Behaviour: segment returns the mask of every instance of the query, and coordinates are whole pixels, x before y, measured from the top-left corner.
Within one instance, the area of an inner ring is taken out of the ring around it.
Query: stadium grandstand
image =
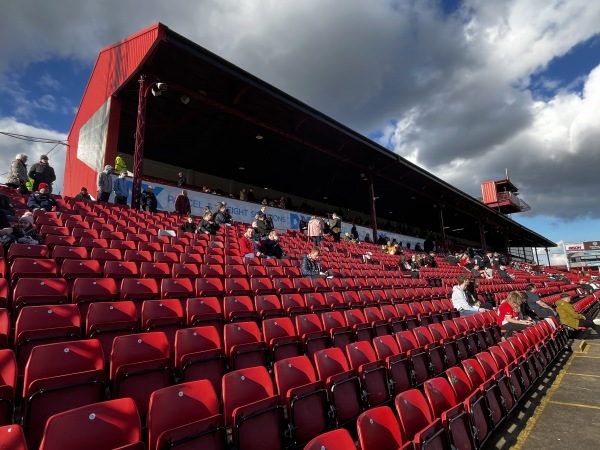
[[[55,194],[56,211],[32,208],[27,196],[8,186],[0,186],[12,205],[14,222],[32,222],[41,239],[24,243],[7,241],[0,248],[0,449],[329,449],[473,449],[514,447],[532,412],[557,386],[575,357],[570,351],[588,332],[563,325],[553,316],[512,335],[501,330],[496,309],[463,316],[451,300],[458,275],[469,273],[474,301],[498,307],[510,293],[534,285],[541,300],[552,308],[566,292],[577,312],[593,318],[599,309],[600,290],[581,283],[581,276],[540,265],[535,250],[557,245],[508,217],[500,208],[526,208],[514,199],[516,188],[508,179],[485,185],[486,203],[468,195],[350,129],[240,69],[159,23],[101,51],[69,134],[63,197]],[[264,205],[283,254],[270,258],[243,253],[240,241]],[[307,276],[303,262],[315,246],[300,223],[334,212],[342,218],[339,232],[351,240],[324,234],[320,247],[321,276]],[[98,176],[107,167],[109,177],[118,155],[126,166],[127,205],[76,198],[83,185],[95,197]],[[175,212],[175,200],[185,187],[193,215],[202,216],[206,207],[214,212],[225,202],[233,222],[206,234],[181,230],[188,216]],[[143,194],[153,187],[157,212],[140,210]],[[490,267],[467,264],[489,253]],[[424,260],[424,264],[404,270],[403,262]],[[465,255],[460,265],[446,255]],[[586,449],[586,434],[577,445]]]

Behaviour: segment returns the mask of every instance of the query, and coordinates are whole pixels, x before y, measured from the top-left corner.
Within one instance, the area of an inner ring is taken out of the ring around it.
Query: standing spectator
[[[240,190],[239,199],[242,201],[246,201],[247,199],[247,195],[245,187]]]
[[[4,213],[6,217],[6,218],[9,222],[13,222],[14,220],[15,211],[9,197],[1,193],[0,194],[0,211]]]
[[[178,175],[179,178],[178,179],[177,186],[180,187],[184,187],[187,185],[187,181],[182,172],[179,172]]]
[[[54,211],[59,209],[59,206],[55,199],[51,196],[49,186],[45,183],[41,183],[39,186],[39,192],[36,192],[30,195],[28,201],[28,206],[32,211],[36,210],[49,211]]]
[[[359,237],[357,229],[355,224],[353,224],[351,230],[351,234],[354,240],[358,241],[359,239]]]
[[[313,241],[314,245],[318,247],[320,243],[322,236],[322,222],[313,215],[308,223],[308,227],[307,229],[308,235]]]
[[[282,195],[278,201],[278,207],[281,209],[285,209],[286,207],[286,202],[284,197]]]
[[[187,190],[183,189],[180,194],[176,197],[175,204],[175,211],[181,216],[189,215],[191,212],[191,206],[187,191]]]
[[[255,201],[255,198],[252,187],[251,189],[250,187],[247,194],[247,200],[253,202]]]
[[[153,191],[153,187],[148,185],[146,189],[141,195],[141,205],[143,210],[153,213],[157,212],[157,200],[155,195]]]
[[[320,251],[318,247],[314,247],[310,252],[310,253],[304,256],[301,265],[301,273],[303,277],[308,278],[327,278],[327,272],[323,270],[319,261]]]
[[[301,217],[299,224],[299,228],[300,232],[306,235],[307,233],[308,228],[308,224],[305,218],[303,217]]]
[[[593,328],[599,336],[600,334],[600,317],[592,320],[581,314],[576,311],[571,303],[571,296],[567,293],[562,293],[556,303],[556,307],[561,323],[576,330],[581,327]]]
[[[121,154],[117,154],[115,161],[115,170],[117,173],[121,173],[125,172],[126,175],[128,171],[126,164],[124,160],[123,159]]]
[[[110,196],[113,189],[113,181],[111,175],[113,168],[111,165],[106,165],[103,171],[98,174],[97,181],[97,188],[98,192],[97,201],[100,202],[108,202]]]
[[[338,217],[337,213],[333,212],[332,217],[331,232],[333,236],[334,242],[340,242],[341,226],[341,218]]]
[[[32,190],[34,192],[38,190],[40,183],[47,183],[50,194],[52,191],[52,183],[56,180],[56,176],[53,168],[48,164],[48,155],[41,155],[38,163],[35,163],[30,169],[28,174],[30,178],[34,180]]]
[[[88,192],[87,188],[86,187],[82,187],[80,193],[78,193],[75,197],[76,200],[81,201],[90,201],[93,199],[92,198]]]
[[[219,229],[219,225],[215,223],[212,217],[212,213],[209,211],[204,214],[203,218],[200,222],[197,228],[196,233],[212,235],[216,235],[216,234]]]
[[[127,172],[125,171],[120,173],[119,177],[115,180],[114,184],[115,200],[115,204],[126,205],[129,192],[128,182],[126,178]]]
[[[13,188],[18,189],[21,194],[28,194],[29,192],[26,185],[29,179],[27,171],[27,166],[26,164],[28,159],[27,155],[23,154],[17,154],[14,161],[13,160],[9,169],[6,183],[8,186]]]
[[[189,232],[194,233],[196,232],[196,228],[195,221],[194,222],[195,217],[191,214],[189,214],[186,222],[182,224],[179,228],[180,231],[185,232]]]
[[[272,229],[270,229],[267,225],[265,221],[265,215],[259,212],[258,217],[255,221],[255,230],[259,237],[260,238],[265,237],[269,234]]]
[[[250,226],[239,240],[240,252],[244,257],[249,258],[254,257],[258,257],[262,256],[258,242],[254,239],[255,235],[255,230]]]

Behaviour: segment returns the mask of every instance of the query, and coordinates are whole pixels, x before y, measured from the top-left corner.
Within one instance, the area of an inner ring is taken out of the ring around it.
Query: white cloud
[[[46,90],[58,91],[62,89],[62,85],[57,79],[53,78],[51,74],[45,72],[40,78],[37,83],[41,87]]]

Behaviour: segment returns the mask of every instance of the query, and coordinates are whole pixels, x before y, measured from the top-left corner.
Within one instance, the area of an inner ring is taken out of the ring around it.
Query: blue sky
[[[600,121],[596,118],[600,103],[600,5],[586,0],[515,0],[492,2],[485,0],[347,1],[325,0],[287,1],[181,0],[177,9],[163,2],[135,0],[128,1],[106,0],[101,8],[93,0],[63,0],[59,2],[13,2],[4,6],[0,34],[0,131],[65,139],[100,49],[159,21],[181,34],[376,141],[475,197],[480,195],[480,182],[503,178],[505,168],[533,210],[514,219],[556,242],[600,239],[600,212],[593,193],[600,191],[600,178],[596,175],[600,162]],[[6,167],[17,152],[26,151],[34,157],[52,147],[12,140],[0,135],[0,165]],[[51,153],[51,163],[60,170],[64,165],[64,149],[58,147]]]

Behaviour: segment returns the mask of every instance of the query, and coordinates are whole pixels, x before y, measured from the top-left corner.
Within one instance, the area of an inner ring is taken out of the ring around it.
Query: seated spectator
[[[284,259],[288,257],[286,252],[281,248],[279,241],[279,237],[277,231],[271,231],[266,239],[261,240],[261,246],[263,250],[264,254],[268,258]]]
[[[252,257],[258,257],[262,256],[258,242],[254,239],[255,233],[253,228],[249,227],[244,234],[239,240],[240,252],[245,257],[251,258]]]
[[[472,315],[482,312],[493,309],[493,306],[487,303],[483,303],[476,301],[473,295],[469,290],[471,280],[465,275],[461,274],[457,276],[458,285],[453,286],[452,298],[452,302],[455,309],[458,310],[461,316]]]
[[[155,195],[153,191],[153,186],[147,186],[146,190],[141,194],[141,204],[142,210],[147,211],[154,213],[157,212],[157,200]]]
[[[219,209],[219,210],[215,216],[215,222],[220,225],[224,225],[229,226],[233,223],[233,219],[231,215],[227,209],[225,203],[222,203]]]
[[[0,230],[0,242],[5,248],[6,251],[10,245],[14,243],[34,245],[43,244],[43,240],[34,225],[33,215],[30,213],[25,213],[19,219],[18,223],[10,227],[4,228]]]
[[[202,234],[215,235],[220,227],[217,223],[215,223],[212,217],[212,213],[210,212],[205,213],[203,218],[200,222],[197,228],[196,233]]]
[[[4,213],[4,214],[9,222],[13,222],[14,220],[15,211],[9,197],[1,193],[0,194],[0,212]]]
[[[580,327],[593,328],[599,336],[600,334],[600,318],[592,319],[576,311],[571,303],[571,296],[566,293],[562,293],[559,300],[557,300],[555,304],[561,323],[576,330]]]
[[[92,198],[88,191],[86,187],[82,187],[80,192],[75,196],[75,199],[79,201],[92,201]]]
[[[399,257],[399,267],[401,272],[406,275],[410,275],[412,279],[413,278],[419,278],[419,271],[417,268],[416,270],[412,268],[411,264],[406,260],[406,255],[401,253]]]
[[[58,211],[59,206],[55,199],[50,195],[50,189],[47,183],[40,183],[39,188],[39,192],[34,193],[30,195],[28,202],[28,206],[32,211],[36,210],[51,211]]]
[[[189,232],[194,233],[196,232],[195,217],[191,214],[189,214],[187,218],[186,222],[181,225],[180,224],[179,230],[183,232]]]
[[[497,323],[500,328],[505,331],[504,337],[507,338],[511,336],[513,331],[522,331],[534,324],[534,321],[529,317],[524,316],[521,311],[521,307],[524,301],[520,293],[516,291],[512,291],[504,301],[499,305]]]
[[[191,211],[190,199],[189,201],[187,190],[183,189],[179,195],[177,195],[175,202],[175,212],[181,216],[190,215]]]
[[[499,265],[499,267],[497,270],[497,272],[502,279],[506,281],[512,281],[514,278],[514,276],[510,274],[506,271],[506,266],[502,265]]]
[[[433,251],[431,252],[430,252],[428,256],[425,257],[425,267],[433,268],[437,268],[438,266],[438,264],[435,257],[435,253]]]
[[[267,237],[268,235],[272,230],[272,228],[269,228],[266,222],[265,221],[266,218],[264,214],[260,213],[259,213],[258,217],[255,222],[255,231],[259,238]],[[254,226],[254,221],[253,224]]]
[[[529,307],[539,318],[544,319],[548,317],[557,315],[553,308],[542,300],[537,293],[537,289],[534,284],[530,284],[526,286],[527,303]]]
[[[372,243],[372,240],[369,233],[367,233],[366,235],[365,233],[364,242],[367,243]]]
[[[328,273],[322,269],[319,259],[320,252],[319,248],[315,247],[310,252],[310,253],[304,256],[302,261],[301,268],[301,273],[303,277],[308,278],[327,278]]]
[[[578,288],[582,290],[587,295],[592,294],[594,290],[590,284],[585,280],[584,281],[583,279],[578,282]]]

